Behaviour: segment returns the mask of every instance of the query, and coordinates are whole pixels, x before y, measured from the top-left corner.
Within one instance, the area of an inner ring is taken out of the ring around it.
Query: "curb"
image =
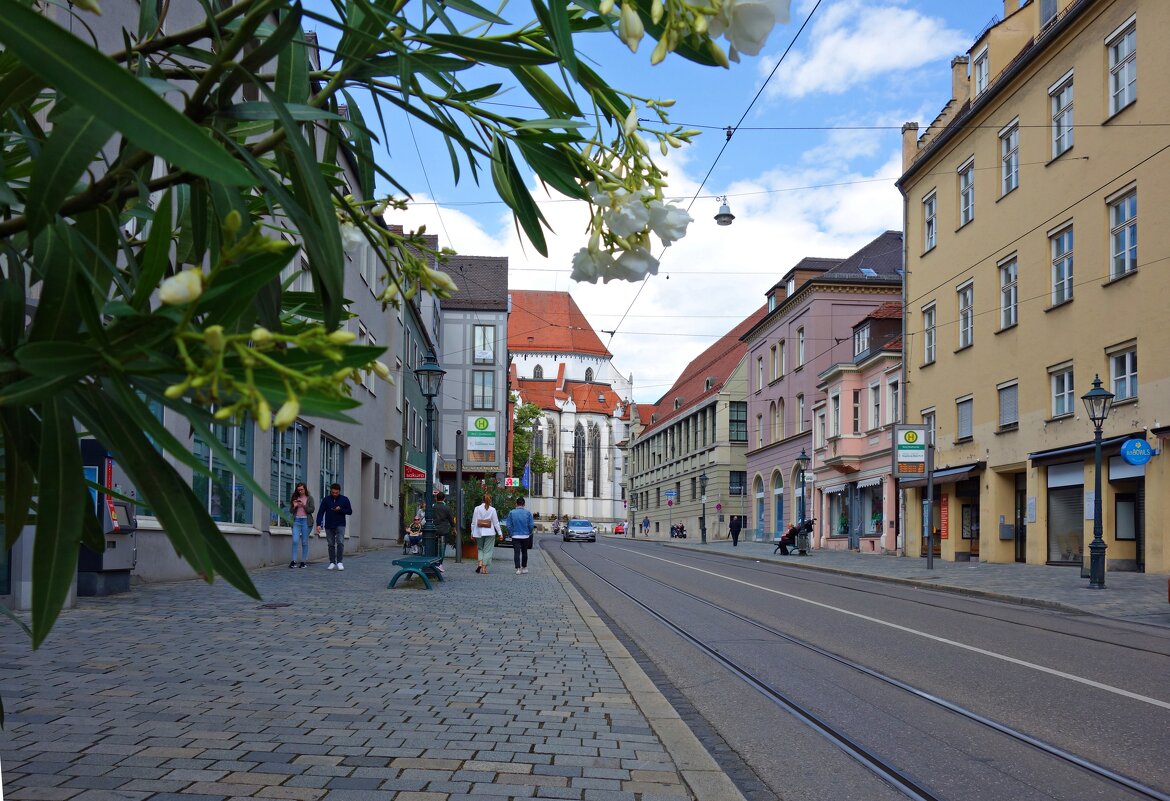
[[[636,704],[676,765],[683,780],[696,801],[747,801],[743,795],[645,673],[621,642],[605,624],[550,557],[545,560],[611,663]]]

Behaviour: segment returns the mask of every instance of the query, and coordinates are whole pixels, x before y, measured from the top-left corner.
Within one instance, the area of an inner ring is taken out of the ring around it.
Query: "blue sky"
[[[823,0],[772,79],[767,78],[817,1],[793,0],[790,23],[774,29],[760,55],[723,70],[699,67],[674,56],[651,68],[649,39],[634,55],[615,37],[596,35],[580,40],[581,49],[610,84],[635,93],[676,100],[671,120],[705,131],[695,143],[665,160],[672,186],[666,191],[687,206],[695,195],[688,235],[664,252],[660,272],[643,285],[583,285],[569,281],[570,256],[586,242],[580,204],[536,196],[553,227],[548,260],[521,244],[505,206],[495,201],[489,178],[478,188],[465,172],[462,183],[453,183],[445,145],[415,121],[412,130],[401,113],[387,117],[391,138],[381,163],[413,191],[417,204],[393,220],[412,228],[424,223],[444,244],[468,255],[509,255],[511,288],[568,290],[597,330],[611,350],[617,369],[634,376],[636,401],[655,402],[690,360],[764,302],[764,293],[803,256],[846,256],[886,229],[901,228],[901,200],[893,184],[900,171],[900,124],[915,120],[925,127],[950,96],[950,58],[966,51],[976,36],[1004,8],[1001,0]],[[737,218],[732,227],[718,227],[712,219],[725,193]],[[741,119],[757,93],[761,93],[716,164],[726,128]],[[528,4],[509,4],[505,17],[528,14]],[[701,191],[698,183],[710,169],[712,175]]]

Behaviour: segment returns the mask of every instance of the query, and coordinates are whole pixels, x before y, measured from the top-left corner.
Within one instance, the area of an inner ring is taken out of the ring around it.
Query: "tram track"
[[[608,557],[595,555],[599,559],[616,566],[644,581],[652,583],[746,624],[778,640],[803,649],[1014,741],[1089,774],[1136,797],[1156,801],[1170,801],[1169,795],[1106,767],[873,669],[858,662],[794,636]],[[594,577],[635,605],[771,702],[814,730],[827,741],[908,798],[941,801],[946,800],[899,766],[857,741],[841,728],[818,715],[809,708],[667,616],[622,588],[563,547],[560,552]]]

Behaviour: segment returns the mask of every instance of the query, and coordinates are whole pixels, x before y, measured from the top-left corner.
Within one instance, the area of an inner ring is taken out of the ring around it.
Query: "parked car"
[[[563,541],[567,542],[574,541],[582,541],[595,542],[596,538],[595,529],[590,521],[582,519],[571,519],[563,531]]]
[[[627,523],[623,521],[616,524],[614,528],[614,535],[624,535],[626,532]]]

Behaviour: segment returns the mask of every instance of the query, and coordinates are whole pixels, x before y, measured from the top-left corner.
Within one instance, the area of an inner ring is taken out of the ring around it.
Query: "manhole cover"
[[[275,603],[267,603],[260,605],[260,608],[265,609],[274,609],[288,607],[292,605],[288,603],[273,602]]]

